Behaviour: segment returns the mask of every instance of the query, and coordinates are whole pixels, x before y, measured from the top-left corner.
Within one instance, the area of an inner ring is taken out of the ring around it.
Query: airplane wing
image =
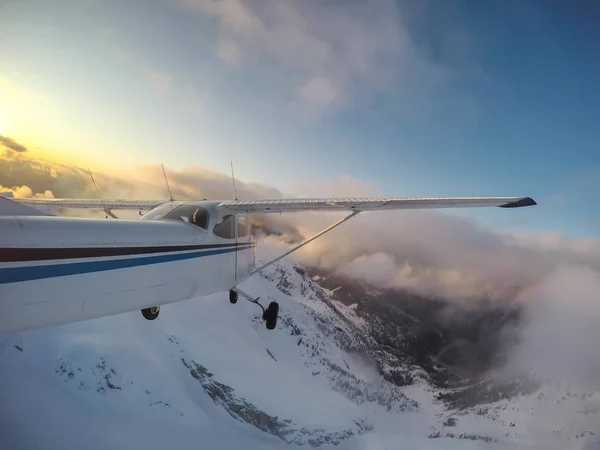
[[[72,208],[95,208],[104,210],[131,209],[136,209],[149,210],[155,208],[166,201],[136,200],[106,200],[102,201],[98,199],[69,199],[23,198],[10,198],[12,201],[33,206],[37,205],[44,206]]]
[[[531,197],[468,197],[446,198],[388,198],[366,197],[364,198],[309,198],[289,199],[255,200],[246,201],[238,200],[222,201],[219,206],[223,206],[235,211],[257,213],[273,213],[303,211],[373,211],[380,210],[457,208],[464,207],[496,207],[511,208],[538,205]]]

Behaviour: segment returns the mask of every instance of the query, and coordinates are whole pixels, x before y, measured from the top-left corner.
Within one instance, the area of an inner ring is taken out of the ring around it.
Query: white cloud
[[[591,269],[590,267],[565,263],[561,264],[538,285],[532,289],[531,298],[527,305],[527,316],[519,337],[519,344],[516,348],[508,370],[515,368],[520,371],[528,371],[551,382],[568,381],[597,390],[597,383],[600,376],[600,348],[597,344],[600,340],[600,301],[598,295],[600,291],[600,272]]]
[[[600,274],[600,239],[574,239],[555,233],[544,233],[534,236],[497,233],[479,226],[473,221],[435,211],[401,211],[397,212],[363,213],[300,250],[294,257],[302,263],[334,269],[379,286],[407,288],[424,294],[464,300],[486,297],[493,299],[529,301],[536,298],[538,287],[563,264],[581,266]],[[12,164],[12,160],[0,158],[0,164],[8,170],[0,171],[0,184],[13,189],[18,196],[47,195],[78,197],[94,198],[96,194],[86,171],[72,166],[53,164],[20,155],[18,165]],[[168,169],[168,177],[174,196],[180,199],[224,199],[234,197],[230,175],[210,171],[198,166],[189,166],[182,169]],[[105,198],[168,198],[160,165],[138,166],[138,172],[129,174],[129,179],[95,172],[94,176]],[[269,230],[280,233],[282,243],[293,242],[313,235],[338,219],[340,214],[304,214],[266,215],[259,218]],[[293,189],[301,195],[326,195],[335,196],[380,195],[375,185],[344,176],[335,182],[316,180]],[[243,199],[280,198],[284,194],[270,186],[237,180],[238,195]],[[514,209],[503,213],[518,216],[522,210]],[[577,282],[564,285],[577,290]]]
[[[527,300],[534,297],[534,289],[556,270],[561,264],[579,264],[600,271],[600,239],[572,239],[564,237],[549,240],[546,236],[517,236],[497,233],[480,227],[473,221],[435,211],[402,211],[398,212],[363,213],[300,251],[295,257],[301,263],[333,269],[384,288],[405,288],[424,294],[459,300],[468,300],[486,298],[500,300]],[[308,237],[337,220],[337,215],[304,214],[272,218],[277,225],[292,230],[289,236]],[[518,215],[521,211],[517,209],[505,213]]]
[[[26,185],[16,186],[11,187],[11,188],[0,185],[0,192],[4,193],[7,192],[11,192],[15,198],[54,198],[52,191],[47,189],[41,192],[34,193],[30,187]]]
[[[151,87],[161,96],[172,101],[179,106],[181,110],[198,117],[203,115],[205,111],[204,104],[201,94],[196,87],[186,82],[178,82],[174,80],[174,76],[170,73],[147,67],[142,69]]]
[[[288,90],[311,107],[320,108],[342,107],[356,100],[368,100],[374,95],[391,90],[400,91],[405,96],[411,96],[420,88],[429,89],[447,76],[447,72],[419,53],[408,32],[401,7],[395,0],[377,0],[339,3],[331,2],[282,0],[277,2],[264,2],[260,0],[176,0],[179,5],[189,11],[216,19],[218,23],[216,54],[227,64],[248,68],[258,72],[262,76],[277,76],[285,80]]]
[[[338,91],[332,84],[328,78],[322,76],[318,76],[309,80],[308,83],[303,86],[300,91],[300,97],[309,105],[317,107],[323,107],[333,102],[338,95]]]
[[[173,92],[173,79],[172,75],[152,69],[146,69],[146,75],[150,83],[156,91],[163,95],[171,95]]]
[[[224,38],[219,40],[216,52],[218,57],[222,60],[228,64],[232,66],[237,66],[241,64],[241,60],[242,56],[237,44],[231,39]]]
[[[114,28],[106,28],[100,31],[99,38],[103,45],[113,53],[118,59],[122,63],[135,69],[154,92],[164,100],[171,102],[175,107],[181,111],[201,118],[205,113],[205,103],[202,94],[192,82],[180,79],[171,72],[162,68],[149,63],[141,54],[129,50],[122,44],[118,30]]]

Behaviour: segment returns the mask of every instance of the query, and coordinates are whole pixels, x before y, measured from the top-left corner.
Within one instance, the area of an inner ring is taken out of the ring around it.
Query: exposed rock
[[[372,426],[364,419],[356,420],[354,429],[347,429],[340,431],[328,431],[324,429],[309,429],[297,426],[293,421],[270,415],[236,394],[234,389],[214,379],[213,375],[206,368],[194,361],[182,358],[183,364],[190,370],[190,374],[199,381],[207,394],[212,398],[214,402],[222,406],[234,419],[250,424],[261,430],[277,437],[288,443],[301,445],[307,443],[312,446],[319,446],[327,443],[337,445],[348,438],[373,430]]]

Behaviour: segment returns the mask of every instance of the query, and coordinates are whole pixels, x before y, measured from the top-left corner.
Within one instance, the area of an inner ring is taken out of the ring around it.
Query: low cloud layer
[[[527,303],[526,314],[519,336],[519,343],[514,352],[511,366],[521,371],[527,371],[552,382],[568,382],[580,387],[597,390],[600,377],[600,306],[600,272],[584,265],[559,264],[556,269],[531,290],[531,300]]]
[[[514,350],[509,367],[521,373],[526,371],[594,386],[600,376],[600,350],[596,344],[600,339],[600,239],[574,239],[555,233],[528,235],[501,234],[481,227],[471,220],[433,211],[402,211],[398,212],[362,213],[335,230],[305,247],[293,256],[298,262],[332,270],[379,287],[407,289],[419,293],[448,299],[473,307],[482,299],[511,302],[516,301],[524,308],[524,320],[518,331],[519,344]],[[95,192],[87,171],[77,167],[44,162],[10,151],[0,156],[0,189],[13,191],[16,196],[74,197],[95,198]],[[340,214],[314,214],[297,213],[285,215],[265,215],[256,217],[263,243],[259,256],[265,258],[279,254],[295,243],[309,237],[339,218]],[[209,171],[198,166],[177,171],[168,170],[173,195],[179,199],[232,198],[230,176]],[[138,167],[138,180],[127,180],[96,172],[95,178],[105,198],[168,198],[160,166]],[[282,197],[282,193],[271,187],[238,180],[238,196],[245,199]],[[354,195],[361,189],[371,189],[370,185],[345,178],[336,183],[322,183],[325,194]],[[520,210],[508,210],[505,214],[519,214]]]
[[[16,197],[24,197],[47,196],[59,198],[97,198],[97,194],[87,169],[65,164],[59,164],[38,159],[26,155],[6,150],[0,154],[0,184],[4,191],[12,191]],[[126,199],[130,198],[168,201],[169,195],[160,165],[145,165],[137,167],[128,179],[105,173],[93,172],[94,178],[103,197],[109,199]],[[230,176],[210,171],[198,166],[191,166],[181,170],[167,169],[169,184],[174,197],[179,200],[200,199],[233,199],[233,189]],[[245,199],[276,198],[282,195],[277,189],[256,183],[245,183],[240,180],[236,180],[238,196]]]
[[[531,297],[531,290],[563,264],[577,264],[593,270],[600,270],[600,240],[579,240],[549,235],[529,236],[504,235],[480,227],[472,221],[434,211],[402,211],[398,212],[363,213],[321,239],[317,240],[298,253],[297,259],[306,264],[324,267],[385,288],[400,288],[412,290],[422,294],[457,300],[489,299],[496,300],[526,300]],[[273,219],[292,230],[293,235],[308,237],[335,219],[321,215],[305,215],[297,224],[292,216],[278,217]],[[520,213],[517,209],[506,213]]]
[[[435,211],[396,211],[398,212],[363,213],[300,250],[294,257],[301,263],[334,270],[380,287],[409,289],[422,294],[457,300],[487,299],[502,300],[528,300],[543,281],[563,265],[576,265],[595,272],[600,271],[600,239],[573,239],[550,233],[533,236],[502,234],[481,227],[471,220]],[[13,190],[16,196],[31,196],[96,198],[96,193],[86,170],[73,166],[44,162],[15,152],[0,158],[0,185],[5,190]],[[93,174],[104,198],[168,199],[168,195],[160,166],[141,166],[127,180],[103,173]],[[168,170],[169,183],[176,199],[232,199],[232,185],[229,175],[209,171],[197,165],[180,170]],[[338,219],[340,214],[317,214],[296,213],[285,215],[262,215],[255,219],[269,235],[267,240],[283,248],[313,235]],[[324,182],[319,185],[319,192],[338,196],[363,194],[376,195],[376,186],[346,177],[334,183]],[[276,198],[284,196],[278,189],[260,184],[237,181],[238,196],[243,199]],[[506,214],[520,214],[518,210],[506,210]]]

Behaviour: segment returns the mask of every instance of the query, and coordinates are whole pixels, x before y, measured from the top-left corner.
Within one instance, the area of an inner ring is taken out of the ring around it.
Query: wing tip
[[[522,207],[533,206],[538,205],[536,201],[530,197],[524,197],[520,199],[519,200],[507,203],[503,205],[500,205],[500,207],[505,208],[513,208]]]

